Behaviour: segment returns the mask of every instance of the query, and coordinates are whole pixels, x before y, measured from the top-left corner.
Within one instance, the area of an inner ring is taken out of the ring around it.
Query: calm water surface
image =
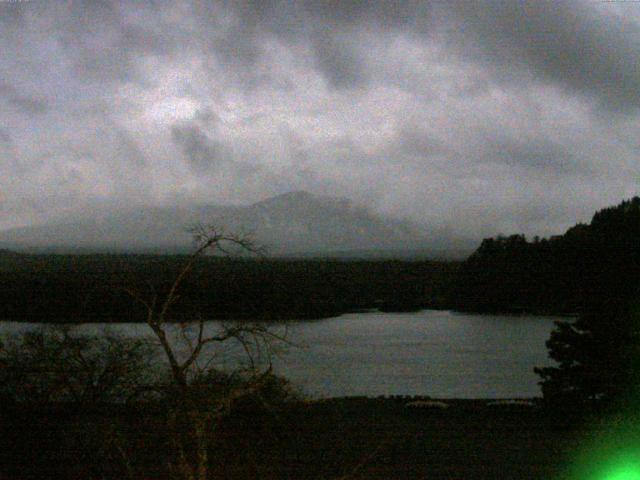
[[[296,384],[304,385],[306,391],[320,396],[351,395],[382,395],[397,394],[468,398],[524,397],[539,395],[538,378],[533,371],[533,366],[550,365],[545,344],[553,327],[553,319],[541,317],[521,316],[514,317],[464,314],[445,311],[425,311],[415,313],[384,313],[378,312],[344,315],[340,317],[292,327],[291,337],[300,339],[308,348],[301,350],[291,350],[280,366],[282,372]]]
[[[545,344],[553,327],[554,318],[526,316],[494,316],[425,310],[414,313],[393,313],[371,312],[342,315],[336,318],[292,324],[288,328],[288,337],[297,345],[281,349],[274,359],[275,370],[307,394],[319,397],[357,395],[429,395],[434,397],[481,398],[533,397],[539,395],[538,379],[532,367],[550,365]],[[148,327],[140,324],[109,325],[109,330],[131,336],[148,335]],[[6,322],[0,324],[0,332],[27,329],[29,325]],[[101,331],[100,325],[82,325],[87,332]]]

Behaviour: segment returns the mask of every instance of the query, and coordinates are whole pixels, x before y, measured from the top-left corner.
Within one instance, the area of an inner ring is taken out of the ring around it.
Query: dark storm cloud
[[[567,1],[560,2],[544,1],[521,2],[504,0],[491,0],[484,2],[450,2],[462,35],[461,47],[468,54],[482,52],[485,60],[494,64],[500,69],[499,74],[505,77],[511,77],[519,71],[513,67],[530,70],[531,75],[559,85],[574,93],[589,95],[597,99],[602,107],[620,111],[640,108],[640,24],[624,15],[617,14],[613,3],[608,7],[607,2]],[[516,75],[515,80],[523,80]]]
[[[12,143],[12,138],[9,132],[4,129],[0,129],[0,143],[6,146],[7,145],[11,145]]]
[[[44,113],[48,111],[49,109],[47,102],[42,99],[20,93],[17,88],[5,82],[0,81],[0,97],[10,104],[11,106],[15,107],[21,112],[32,115]]]
[[[126,131],[111,122],[110,123],[112,129],[111,132],[115,137],[113,143],[114,152],[116,157],[123,159],[129,164],[138,167],[146,165],[147,161],[144,153],[133,137]]]
[[[315,55],[317,67],[331,86],[338,89],[345,88],[353,88],[364,85],[368,79],[368,75],[363,61],[353,49],[336,39],[331,35],[318,35],[313,43],[313,48]]]
[[[396,0],[384,2],[349,0],[345,1],[335,0],[324,2],[315,2],[311,0],[300,3],[305,13],[316,19],[324,22],[328,21],[338,25],[345,24],[374,23],[381,27],[396,28],[413,23],[419,23],[428,8],[427,2],[411,1],[400,1]]]
[[[363,46],[356,46],[364,33],[379,30],[395,32],[405,28],[422,32],[427,30],[431,20],[428,2],[400,1],[380,2],[344,1],[319,2],[311,0],[298,2],[278,1],[233,2],[223,6],[216,1],[197,5],[194,9],[203,31],[208,32],[203,39],[217,58],[227,65],[255,66],[264,52],[264,39],[274,38],[291,45],[307,45],[311,50],[316,68],[324,77],[330,87],[338,89],[357,87],[366,84],[369,74],[362,52]]]
[[[0,216],[0,226],[33,222],[98,205],[170,202],[177,198],[202,203],[249,202],[291,190],[307,189],[317,193],[347,196],[390,214],[484,235],[515,230],[544,234],[555,233],[578,220],[578,216],[636,192],[637,145],[640,99],[640,6],[587,1],[476,1],[264,1],[124,2],[0,2],[0,149],[0,192],[11,201],[12,218]]]
[[[593,173],[589,165],[581,163],[568,148],[560,144],[545,139],[529,140],[522,138],[500,138],[499,133],[492,136],[487,136],[483,142],[484,153],[481,157],[483,161],[522,169],[539,171],[550,175],[585,174]]]
[[[379,30],[394,34],[403,29],[424,31],[431,20],[428,2],[398,1],[383,2],[337,1],[323,2],[307,1],[298,3],[293,16],[303,27],[280,29],[282,17],[288,17],[285,8],[286,3],[277,3],[269,9],[256,12],[269,19],[269,28],[271,32],[302,33],[312,38],[311,47],[314,54],[316,66],[331,87],[338,89],[359,87],[368,84],[371,66],[366,64],[362,51],[367,49],[367,40],[363,38],[363,33]],[[292,35],[296,41],[300,41],[300,36]]]
[[[148,28],[143,24],[129,22],[123,12],[123,4],[96,1],[87,3],[84,8],[75,8],[69,3],[69,8],[58,10],[57,21],[61,24],[57,29],[63,33],[61,40],[68,50],[74,51],[73,67],[79,76],[101,81],[110,80],[114,81],[139,80],[136,68],[137,55],[146,54],[168,53],[161,35]]]
[[[269,174],[257,166],[245,161],[235,159],[233,152],[222,143],[211,139],[195,122],[176,124],[171,127],[171,134],[173,142],[179,147],[194,173],[201,176],[214,177],[217,173],[242,181],[253,181],[258,177]],[[272,182],[277,179],[271,177]]]
[[[534,79],[553,83],[575,93],[588,95],[597,99],[601,106],[618,112],[640,107],[640,25],[603,4],[575,1],[568,2],[489,0],[481,2],[456,1],[435,3],[419,2],[235,2],[231,10],[231,26],[215,45],[216,54],[222,58],[254,64],[261,55],[261,39],[270,36],[294,43],[309,41],[314,55],[316,67],[333,88],[361,86],[367,83],[375,66],[367,65],[363,57],[363,33],[375,31],[391,37],[400,33],[409,34],[431,41],[439,31],[441,41],[458,49],[468,61],[484,61],[494,66],[493,75],[499,80],[517,82]],[[215,3],[214,12],[219,12],[220,6]],[[352,47],[360,42],[360,48]]]
[[[343,32],[372,27],[378,30],[396,30],[402,28],[423,30],[430,20],[431,8],[427,2],[410,0],[404,1],[387,1],[333,0],[322,2],[311,0],[303,0],[295,2],[287,0],[272,0],[258,1],[234,2],[229,6],[240,20],[241,24],[254,30],[259,29],[279,37],[298,40],[303,36],[315,31],[323,31]]]
[[[182,151],[192,167],[198,172],[202,173],[215,168],[220,162],[224,160],[222,149],[222,145],[211,140],[206,136],[198,126],[190,124],[184,125],[175,125],[171,127],[171,133],[173,141],[177,144]]]
[[[0,6],[0,21],[5,27],[12,26],[18,28],[24,24],[25,18],[25,13],[27,10],[26,2],[3,2]]]
[[[397,148],[408,155],[420,158],[426,158],[441,155],[449,156],[455,154],[455,147],[438,138],[432,133],[419,126],[411,125],[404,125],[398,130],[397,144]]]
[[[593,95],[613,110],[639,106],[640,99],[640,53],[638,48],[639,28],[638,23],[601,8],[594,8],[593,2],[518,2],[503,0],[492,0],[483,2],[438,2],[433,6],[426,2],[317,2],[313,1],[211,2],[194,3],[188,10],[198,28],[191,32],[182,21],[169,21],[156,12],[168,7],[162,3],[126,6],[112,2],[84,2],[80,8],[75,4],[46,7],[18,4],[2,5],[8,13],[23,19],[28,8],[40,10],[42,16],[52,14],[51,27],[58,32],[62,43],[75,53],[74,66],[79,74],[99,79],[136,79],[136,57],[142,54],[168,54],[204,46],[226,65],[242,64],[254,66],[261,57],[265,38],[272,37],[294,44],[307,43],[312,50],[316,67],[332,87],[339,88],[364,85],[371,74],[359,48],[353,47],[366,31],[392,35],[402,32],[432,39],[434,27],[445,33],[444,43],[459,46],[470,58],[482,51],[484,59],[496,65],[496,76],[513,77],[515,65],[531,70],[531,74],[565,87],[575,92]]]
[[[46,52],[52,49],[64,49],[65,65],[76,78],[97,82],[132,80],[139,80],[136,69],[136,62],[141,54],[167,54],[174,46],[171,30],[163,32],[165,26],[160,18],[155,18],[157,11],[150,5],[139,4],[127,6],[121,3],[108,1],[86,1],[82,2],[5,2],[0,5],[0,13],[4,21],[4,30],[0,37],[22,62],[47,74],[45,65],[40,65],[31,58],[22,58],[27,50],[37,47]]]

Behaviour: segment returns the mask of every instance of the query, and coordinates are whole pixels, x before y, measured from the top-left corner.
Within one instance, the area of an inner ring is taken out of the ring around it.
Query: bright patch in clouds
[[[145,102],[148,106],[142,117],[144,121],[161,125],[169,125],[192,118],[198,109],[197,103],[191,99],[185,98],[174,97],[158,94],[152,96],[158,101],[149,103]]]

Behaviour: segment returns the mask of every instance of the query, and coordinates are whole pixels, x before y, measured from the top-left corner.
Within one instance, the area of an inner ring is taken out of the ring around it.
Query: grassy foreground
[[[560,479],[577,447],[581,429],[565,417],[551,414],[542,409],[523,406],[488,406],[485,400],[447,400],[448,408],[407,408],[408,398],[347,398],[315,402],[299,402],[271,411],[241,410],[232,415],[213,433],[216,439],[211,452],[212,478],[239,479],[526,479]],[[122,460],[126,458],[130,468],[146,473],[135,478],[168,478],[164,470],[169,432],[163,431],[156,420],[157,412],[126,407],[111,407],[80,412],[72,407],[45,410],[4,408],[0,414],[0,479],[83,478],[126,478]]]

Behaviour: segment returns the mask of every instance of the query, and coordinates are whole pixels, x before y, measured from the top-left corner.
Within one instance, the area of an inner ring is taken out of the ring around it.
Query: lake
[[[468,314],[446,311],[424,310],[416,313],[384,313],[376,311],[343,315],[335,318],[291,324],[288,328],[288,336],[296,345],[280,349],[274,360],[274,371],[285,376],[299,389],[312,397],[402,395],[426,395],[443,398],[510,398],[539,396],[538,378],[532,367],[552,365],[545,344],[557,318],[529,316],[503,316]],[[141,324],[117,324],[106,327],[111,331],[133,336],[148,334],[148,326]],[[34,326],[12,322],[0,322],[0,332],[19,331]],[[102,331],[100,325],[88,324],[81,327],[86,332]]]

